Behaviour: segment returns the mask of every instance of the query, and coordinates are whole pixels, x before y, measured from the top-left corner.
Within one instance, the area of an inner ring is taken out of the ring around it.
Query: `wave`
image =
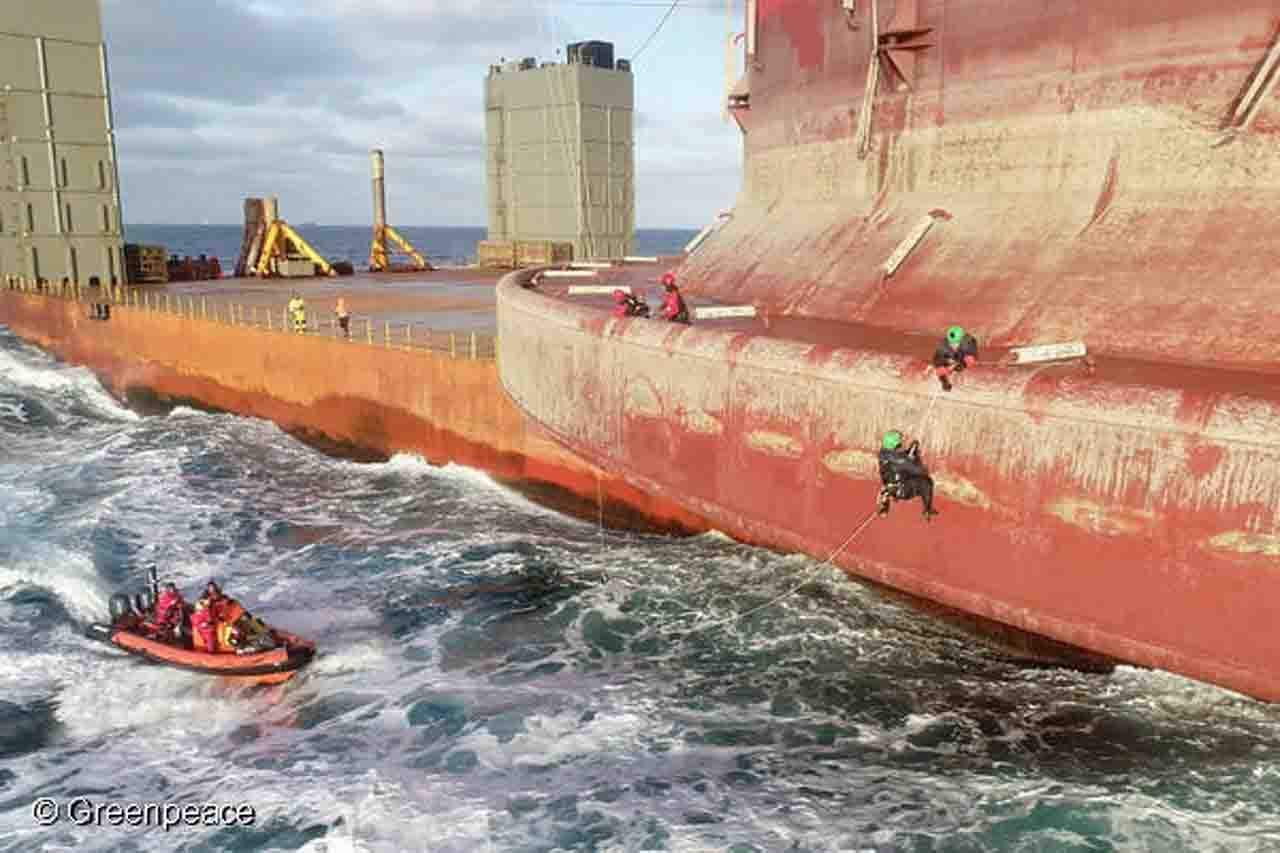
[[[108,601],[111,593],[94,568],[92,561],[85,555],[70,552],[60,547],[46,543],[35,547],[35,553],[22,562],[10,566],[0,565],[0,595],[9,595],[16,588],[33,587],[44,589],[54,596],[74,618],[83,623],[106,620],[108,613]]]
[[[35,365],[7,349],[0,349],[0,377],[11,392],[40,392],[81,402],[98,415],[121,421],[139,421],[140,416],[122,405],[106,392],[92,372],[84,368],[64,366],[46,357]]]

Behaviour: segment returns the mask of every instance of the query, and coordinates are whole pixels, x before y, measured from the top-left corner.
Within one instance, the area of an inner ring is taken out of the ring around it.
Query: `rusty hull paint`
[[[879,3],[881,26],[904,17],[932,30],[933,47],[920,52],[914,89],[882,87],[872,119],[870,154],[859,160],[854,141],[869,55],[866,3],[858,2],[860,29],[850,30],[836,1],[761,0],[757,63],[750,72],[751,106],[737,113],[746,126],[744,186],[732,219],[682,266],[688,291],[773,311],[934,333],[954,323],[976,330],[983,342],[1004,345],[1084,338],[1095,350],[1280,373],[1280,308],[1269,286],[1280,263],[1280,232],[1266,226],[1280,210],[1280,95],[1270,94],[1253,128],[1223,145],[1222,125],[1280,30],[1280,11],[1272,0],[1170,0],[1158,3],[927,0]],[[901,240],[932,209],[948,213],[888,282],[879,269]]]
[[[0,324],[69,362],[91,367],[111,389],[125,397],[139,391],[173,401],[189,401],[213,409],[272,420],[288,432],[327,448],[339,448],[359,456],[384,458],[398,452],[416,453],[437,466],[451,462],[477,468],[556,507],[593,521],[679,532],[706,531],[707,522],[671,502],[642,493],[620,478],[603,473],[547,437],[514,406],[499,387],[496,364],[372,346],[319,337],[302,337],[115,306],[107,323],[86,319],[86,306],[60,299],[0,291]]]
[[[1280,633],[1257,630],[1242,641],[1238,626],[1270,626],[1280,607],[1280,401],[1222,389],[1131,384],[1069,370],[970,371],[959,390],[929,406],[936,387],[912,357],[850,348],[812,359],[813,344],[710,328],[599,318],[603,312],[523,289],[511,275],[498,288],[501,382],[520,405],[569,447],[654,494],[680,503],[733,536],[826,559],[872,508],[878,485],[873,453],[879,435],[893,427],[922,438],[939,488],[940,520],[926,526],[917,503],[898,504],[888,520],[876,523],[838,562],[857,575],[957,609],[1121,660],[1170,670],[1269,700],[1280,700]]]

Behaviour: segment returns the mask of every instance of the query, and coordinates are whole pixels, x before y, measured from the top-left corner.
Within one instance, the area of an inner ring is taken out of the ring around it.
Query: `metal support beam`
[[[431,270],[431,266],[421,254],[403,237],[387,223],[385,186],[385,166],[383,152],[375,148],[371,153],[372,181],[374,208],[374,228],[370,251],[369,266],[370,270],[376,272],[384,272],[390,269],[389,254],[387,246],[388,238],[413,260],[417,270]]]
[[[56,149],[54,137],[53,121],[45,41],[44,37],[36,37],[37,59],[45,126],[45,135],[50,171],[50,187],[56,231],[64,236],[66,232],[59,188]]]
[[[100,62],[103,87],[104,110],[111,171],[112,195],[115,211],[114,221],[115,231],[122,233],[124,220],[121,200],[113,105],[110,92],[110,84],[109,67],[105,42],[99,45]]]

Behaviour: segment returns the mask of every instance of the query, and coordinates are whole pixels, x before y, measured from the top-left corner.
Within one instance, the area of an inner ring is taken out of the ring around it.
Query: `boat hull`
[[[253,654],[213,654],[179,647],[146,637],[129,627],[95,624],[85,631],[89,637],[111,645],[128,653],[151,662],[202,674],[213,675],[227,683],[242,685],[266,685],[285,683],[313,660],[315,652],[314,643],[287,632],[272,629],[278,644],[274,650]]]

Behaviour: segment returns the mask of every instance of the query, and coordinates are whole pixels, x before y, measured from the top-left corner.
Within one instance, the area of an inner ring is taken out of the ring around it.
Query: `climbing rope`
[[[785,592],[762,604],[724,619],[689,629],[687,633],[691,635],[738,621],[775,605],[793,595],[810,582],[819,571],[832,564],[835,558],[851,544],[876,517],[876,511],[872,510],[842,544],[832,552],[826,560],[806,573],[800,582]]]
[[[935,385],[925,412],[921,420],[920,425],[916,433],[910,437],[918,441],[923,445],[923,430],[927,423],[933,407],[940,395],[941,387]]]

